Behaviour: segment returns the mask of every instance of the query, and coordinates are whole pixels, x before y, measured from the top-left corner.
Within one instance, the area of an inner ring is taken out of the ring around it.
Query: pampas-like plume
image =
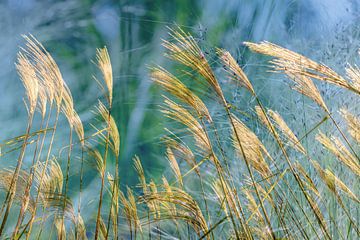
[[[66,231],[65,224],[62,219],[63,218],[57,217],[54,220],[54,224],[57,231],[57,235],[60,240],[66,239]]]
[[[133,160],[134,162],[134,167],[138,175],[139,180],[140,184],[143,189],[143,193],[146,194],[148,193],[148,189],[144,172],[140,159],[138,156],[135,156]]]
[[[156,199],[152,199],[154,200],[148,201],[148,205],[151,212],[153,212],[155,220],[156,219],[160,219],[161,215],[161,211],[159,203]],[[149,188],[150,190],[149,192],[153,194],[157,194],[158,192],[157,186],[153,180],[151,180],[149,184]]]
[[[316,137],[317,142],[318,141],[327,149],[333,154],[352,171],[359,176],[360,176],[360,166],[356,158],[344,145],[340,140],[340,139],[334,136],[331,137],[331,139],[327,137],[324,133],[320,132],[319,133]]]
[[[229,52],[223,49],[217,49],[217,52],[226,68],[225,68],[228,73],[229,78],[233,80],[250,91],[252,95],[255,95],[255,92],[251,83],[244,72],[243,71]]]
[[[236,197],[234,193],[229,186],[226,181],[225,181],[221,179],[217,179],[213,182],[212,187],[213,189],[216,194],[218,199],[218,203],[219,203],[221,208],[228,217],[230,213],[230,212],[234,213],[238,219],[239,217],[240,219],[240,212],[238,208],[237,209]],[[226,203],[226,202],[228,202],[228,207]],[[230,209],[227,208],[229,207]]]
[[[45,118],[47,108],[47,104],[48,98],[46,86],[45,86],[42,84],[39,85],[38,98],[38,109],[43,119]]]
[[[71,129],[74,129],[77,134],[81,144],[84,144],[84,132],[83,125],[79,116],[75,110],[74,107],[73,103],[73,99],[70,91],[64,82],[63,101],[63,103],[61,108],[67,119],[69,123]]]
[[[185,125],[192,134],[198,147],[206,154],[210,152],[211,150],[211,145],[208,140],[206,133],[202,126],[189,111],[184,108],[178,104],[174,102],[169,99],[165,99],[165,106],[163,110],[162,111],[165,115],[166,116]]]
[[[14,194],[14,202],[18,204],[21,204],[25,195],[26,190],[27,182],[29,178],[29,174],[25,171],[20,170],[19,175],[16,186],[16,190],[13,186],[12,190]],[[0,189],[4,190],[6,192],[10,190],[10,189],[12,178],[14,174],[14,170],[6,169],[0,171]],[[26,203],[27,202],[26,206],[24,206],[24,212],[27,210],[31,212],[32,214],[34,207],[34,202],[30,195],[27,195]]]
[[[217,201],[220,205],[220,207],[226,216],[229,217],[229,214],[225,200],[225,195],[223,190],[219,179],[216,179],[212,184],[212,188],[216,195],[217,199]]]
[[[86,240],[87,240],[86,231],[85,225],[83,219],[79,214],[76,219],[77,221],[76,220],[76,225],[77,239]]]
[[[193,153],[190,148],[183,143],[181,143],[172,138],[168,137],[166,137],[164,141],[165,141],[166,145],[171,148],[173,153],[176,158],[177,159],[181,160],[185,160],[192,170],[193,168],[197,175],[200,175],[200,171],[197,165],[195,157]]]
[[[28,58],[23,54],[19,52],[18,57],[18,61],[16,65],[17,70],[25,88],[27,97],[29,102],[28,108],[29,114],[29,116],[33,114],[36,108],[39,91],[39,83],[34,69]]]
[[[98,112],[105,122],[108,122],[109,129],[108,130],[110,138],[109,141],[111,149],[112,149],[117,157],[119,156],[120,150],[120,137],[118,129],[115,121],[111,115],[110,114],[108,110],[103,104],[100,100],[99,103],[97,107],[97,110]],[[106,139],[103,140],[106,141]]]
[[[341,109],[340,112],[343,117],[346,121],[348,126],[348,131],[354,140],[358,142],[360,145],[360,118],[357,117],[352,114],[347,110],[345,109]]]
[[[181,173],[180,168],[176,159],[173,152],[169,146],[166,151],[166,155],[168,159],[170,166],[172,169],[176,178],[179,183],[182,188],[183,186],[183,182]]]
[[[51,197],[57,192],[61,193],[62,192],[63,184],[63,174],[60,166],[56,158],[53,158],[46,167],[45,164],[46,163],[38,162],[36,166],[36,170],[34,174],[35,178],[36,187],[37,189],[41,189],[40,193],[39,193],[42,200],[44,200]],[[42,175],[43,171],[45,173]],[[46,203],[43,204],[46,205]]]
[[[61,194],[54,194],[53,196],[49,197],[44,200],[44,204],[45,202],[47,207],[47,212],[46,212],[48,216],[53,215],[60,218],[65,219],[67,219],[71,221],[75,224],[76,223],[76,219],[74,210],[73,205],[71,199],[68,198]],[[64,200],[66,202],[66,206],[64,209]]]
[[[256,201],[251,192],[249,189],[244,189],[243,192],[245,195],[248,201],[247,206],[251,216],[255,219],[257,224],[263,226],[265,222],[263,217],[256,202]]]
[[[170,215],[175,216],[176,216],[177,213],[176,206],[175,204],[170,204],[172,203],[166,204],[165,202],[164,207],[165,208],[167,212],[168,211]],[[168,181],[164,175],[162,178],[163,184],[163,188],[169,193],[167,194],[172,194],[172,190],[170,185],[169,185]]]
[[[306,151],[299,141],[296,136],[288,126],[281,116],[276,112],[270,109],[268,112],[269,115],[273,120],[278,128],[289,140],[293,145],[294,148],[303,153],[307,152]]]
[[[246,160],[247,158],[249,162],[259,173],[259,174],[265,178],[271,175],[271,171],[269,167],[264,158],[263,153],[269,158],[271,158],[265,147],[254,133],[237,118],[233,114],[234,123],[235,127],[238,135],[241,136],[241,142]],[[239,156],[243,157],[240,144],[237,140],[235,130],[233,133],[233,144]]]
[[[285,48],[279,46],[275,44],[264,41],[258,44],[254,43],[247,42],[243,43],[253,51],[270,56],[277,58],[275,60],[271,61],[273,65],[275,71],[284,71],[293,75],[299,75],[313,78],[334,84],[347,89],[353,91],[358,94],[360,93],[360,90],[354,85],[348,82],[342,77],[333,70],[324,64],[318,63],[302,55],[289,50]]]
[[[306,171],[302,166],[302,165],[297,162],[294,165],[295,168],[299,174],[299,175],[303,177],[306,181],[303,181],[307,187],[309,189],[319,198],[321,198],[321,195],[312,179]]]
[[[96,149],[88,149],[89,154],[94,158],[96,164],[96,168],[103,179],[105,171],[104,161],[102,156],[100,152]]]
[[[173,38],[174,42],[163,40],[163,46],[169,50],[166,54],[166,56],[183,64],[184,65],[189,67],[198,72],[209,84],[215,91],[222,100],[224,100],[224,98],[221,87],[216,79],[212,70],[209,64],[200,48],[193,37],[189,34],[185,32],[180,28],[179,27],[177,31],[169,28],[170,32],[169,35]]]
[[[200,116],[205,116],[210,123],[212,120],[210,114],[206,106],[200,98],[188,88],[177,78],[173,75],[161,67],[151,68],[151,77],[153,81],[159,85],[165,90],[174,96],[176,96],[178,99],[192,107]]]
[[[34,68],[38,77],[41,81],[46,90],[49,100],[50,104],[55,100],[59,108],[62,102],[62,98],[64,87],[64,81],[62,77],[61,73],[56,63],[50,54],[46,50],[40,42],[30,35],[31,36],[24,36],[25,40],[27,41],[26,45],[26,49],[22,49],[24,53],[32,62]]]
[[[135,233],[135,235],[138,228],[141,232],[142,230],[140,222],[137,211],[137,206],[135,198],[133,194],[133,192],[128,186],[127,189],[127,197],[129,198],[126,198],[122,191],[119,191],[119,196],[121,204],[122,202],[123,207],[123,211],[131,233],[131,235],[134,228]]]
[[[285,71],[285,72],[288,76],[295,84],[292,88],[296,91],[310,98],[311,99],[321,107],[328,113],[329,111],[320,93],[317,88],[313,82],[309,77],[302,75],[292,74],[291,72]]]
[[[176,216],[169,216],[172,218],[183,220],[193,227],[199,237],[201,233],[207,233],[208,229],[206,221],[198,204],[189,194],[179,188],[171,187],[171,192],[167,191],[156,191],[158,192],[153,191],[141,197],[140,201],[147,202],[151,202],[156,201],[159,205],[163,205],[167,206],[168,203],[174,204],[177,207]]]
[[[108,100],[110,108],[112,106],[113,90],[113,82],[112,67],[109,55],[106,47],[99,49],[97,49],[97,63],[99,68],[102,73],[104,81],[106,85],[108,92]]]
[[[359,203],[359,200],[355,194],[347,187],[345,183],[344,183],[329,170],[328,169],[324,170],[317,162],[312,160],[311,162],[318,172],[321,178],[328,187],[334,194],[338,194],[338,190],[342,191],[346,194],[352,199],[358,203]]]
[[[275,124],[275,125],[291,144],[292,147],[297,150],[305,154],[306,152],[305,148],[303,147],[298,139],[291,129],[288,126],[281,116],[276,112],[270,109],[266,112],[270,118]],[[258,116],[262,123],[267,127],[270,132],[271,128],[263,112],[259,106],[256,106],[255,109]]]
[[[360,71],[359,67],[355,65],[356,66],[350,66],[346,68],[346,73],[349,79],[350,77],[351,81],[351,85],[359,92],[360,92]]]
[[[139,157],[135,155],[134,160],[134,167],[138,175],[139,181],[141,186],[143,190],[143,194],[145,195],[150,193],[151,191],[155,192],[157,191],[155,183],[152,180],[150,183],[150,190],[148,187],[145,176],[143,168]],[[150,211],[150,212],[154,213],[155,218],[156,218],[157,210],[156,202],[152,201],[148,201],[150,202],[147,202],[147,205]]]

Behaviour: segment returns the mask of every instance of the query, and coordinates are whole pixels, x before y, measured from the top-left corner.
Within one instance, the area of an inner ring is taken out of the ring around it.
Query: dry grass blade
[[[113,82],[112,67],[109,55],[106,47],[99,49],[97,49],[97,60],[98,66],[101,72],[102,72],[103,78],[107,88],[108,92],[108,97],[109,105],[112,106],[113,90]]]
[[[85,225],[83,219],[80,215],[78,215],[76,220],[76,225],[77,239],[86,240],[88,239],[86,234],[86,230]]]
[[[176,159],[173,152],[169,146],[166,151],[166,155],[168,159],[170,166],[172,169],[177,180],[178,183],[179,181],[180,186],[183,187],[183,182],[181,173],[180,168]]]
[[[327,137],[324,133],[320,132],[316,137],[317,142],[318,141],[327,149],[333,154],[344,164],[357,175],[360,176],[360,166],[356,158],[344,145],[337,137],[333,136],[332,135],[331,139]]]
[[[352,114],[347,110],[345,109],[341,109],[340,112],[343,117],[346,121],[348,126],[348,131],[354,140],[358,142],[360,145],[360,118],[357,117]]]
[[[219,179],[216,179],[212,184],[212,188],[215,193],[217,198],[217,202],[219,203],[221,209],[228,218],[229,216],[229,214],[225,200],[225,195],[223,189],[222,191],[222,186]]]
[[[166,202],[164,206],[166,209],[166,211],[168,211],[170,216],[171,215],[175,216],[177,215],[177,211],[176,206],[175,204],[170,204],[172,203],[166,204]],[[163,188],[169,193],[167,194],[172,194],[172,190],[170,185],[165,177],[163,175],[162,179],[163,183]]]
[[[120,150],[120,137],[116,122],[110,114],[107,108],[99,101],[99,103],[97,107],[97,110],[100,115],[103,119],[104,121],[108,123],[109,128],[108,130],[110,138],[110,146],[113,150],[116,156],[119,156]]]
[[[272,63],[275,70],[278,71],[283,71],[291,74],[292,75],[299,75],[314,78],[334,84],[355,92],[355,93],[359,94],[360,92],[356,87],[351,84],[333,70],[324,64],[318,63],[302,55],[289,50],[285,48],[279,46],[275,44],[264,41],[258,44],[255,43],[245,42],[245,45],[249,47],[253,51],[263,54],[271,56],[276,58]]]
[[[36,166],[35,177],[36,189],[40,189],[42,190],[38,193],[40,194],[40,198],[44,201],[49,198],[53,196],[56,192],[60,193],[62,192],[63,184],[63,174],[61,168],[59,164],[55,158],[53,158],[46,167],[45,163],[41,163],[43,162],[38,162]],[[46,206],[46,202],[42,203]]]
[[[103,179],[105,171],[104,161],[102,156],[100,152],[96,149],[88,149],[89,154],[94,158],[96,164],[96,168]]]
[[[63,104],[62,102],[61,108],[67,119],[69,123],[71,129],[74,129],[81,143],[84,144],[84,139],[85,139],[84,135],[84,131],[82,122],[79,116],[75,110],[74,108],[73,99],[70,91],[64,82],[63,100]]]
[[[56,227],[58,239],[59,239],[61,240],[66,239],[66,233],[67,235],[66,231],[65,224],[62,220],[62,218],[58,217],[56,217],[54,221],[55,229]]]
[[[208,110],[206,106],[201,99],[188,88],[178,79],[173,75],[161,67],[151,68],[151,76],[152,80],[174,96],[176,96],[178,99],[192,107],[200,116],[205,116],[210,123],[212,120]]]
[[[202,126],[189,111],[184,108],[178,104],[168,99],[165,99],[165,105],[166,105],[162,111],[165,115],[166,116],[180,123],[185,125],[192,134],[198,147],[206,154],[210,152],[211,150],[211,145],[208,140],[206,133]]]
[[[111,221],[113,225],[114,238],[118,237],[117,236],[117,232],[118,220],[117,215],[119,211],[119,199],[120,191],[117,185],[116,184],[114,177],[110,174],[108,172],[107,178],[110,186],[109,191],[109,193],[111,197],[110,210],[109,217],[108,221],[112,220]],[[109,230],[110,226],[108,225],[107,229],[107,233],[109,233]]]
[[[105,224],[103,219],[102,218],[101,216],[99,222],[100,234],[99,238],[102,239],[106,239],[106,236],[108,236],[106,224]]]
[[[33,67],[36,71],[37,76],[41,81],[43,85],[47,90],[47,94],[51,104],[54,99],[57,103],[57,106],[60,107],[62,100],[63,91],[64,87],[64,81],[62,77],[61,73],[56,63],[50,54],[46,50],[40,42],[30,35],[31,36],[24,36],[25,40],[27,41],[26,45],[26,49],[22,49],[24,53],[32,62]]]
[[[264,146],[255,134],[237,118],[233,114],[234,123],[237,133],[241,138],[241,142],[243,149],[245,157],[249,160],[249,162],[257,171],[262,177],[266,178],[271,175],[271,171],[269,167],[264,158],[263,154],[269,158],[271,158],[269,154]],[[233,136],[233,144],[239,156],[243,156],[239,142],[238,142],[234,131]]]
[[[132,234],[133,229],[135,233],[135,239],[138,228],[141,232],[142,230],[140,222],[137,211],[137,206],[135,198],[132,191],[128,186],[127,188],[127,199],[121,190],[120,192],[119,190],[119,196],[121,204],[122,202],[123,207],[123,211],[131,233]]]
[[[260,239],[271,239],[271,234],[266,229],[265,221],[260,211],[255,199],[250,190],[246,189],[244,189],[243,192],[245,194],[247,201],[247,207],[249,211],[251,216],[253,216],[254,221],[255,219],[256,227],[254,228],[252,228],[252,230],[261,229],[261,231],[254,231],[255,233],[259,238]]]
[[[139,180],[140,184],[143,189],[143,193],[145,194],[148,193],[148,189],[144,172],[140,159],[138,156],[135,156],[133,162],[134,160],[134,167],[138,175]]]
[[[251,83],[244,72],[243,71],[237,63],[237,62],[232,56],[229,52],[223,49],[217,49],[217,52],[221,59],[224,65],[225,69],[228,73],[229,78],[233,80],[237,83],[246,88],[250,91],[252,95],[255,95],[255,92]]]
[[[194,170],[199,176],[200,172],[200,171],[198,167],[196,167],[197,163],[194,155],[190,148],[186,145],[177,141],[176,140],[169,137],[166,137],[164,140],[167,146],[171,148],[174,155],[176,159],[183,160],[187,162],[191,169],[195,169]]]
[[[185,32],[180,28],[177,30],[169,29],[170,31],[169,35],[173,38],[174,42],[163,40],[163,46],[169,50],[166,54],[166,56],[183,64],[198,72],[209,84],[223,101],[224,97],[220,86],[216,79],[210,66],[203,53],[193,37],[189,34]]]
[[[154,191],[141,197],[141,201],[147,202],[151,202],[156,201],[159,207],[165,205],[166,209],[169,203],[177,205],[177,211],[176,216],[171,216],[171,218],[181,219],[188,223],[196,232],[198,236],[201,236],[201,233],[207,233],[208,229],[205,218],[203,216],[201,209],[197,203],[189,194],[182,190],[178,188],[172,187],[171,192],[167,191]]]
[[[40,83],[39,85],[38,92],[38,109],[43,119],[45,118],[46,114],[47,106],[48,96],[46,86]]]
[[[355,65],[356,66],[350,66],[346,68],[346,73],[349,79],[350,78],[351,80],[351,84],[353,88],[360,92],[360,71],[359,67]]]
[[[24,199],[27,183],[29,178],[29,174],[28,173],[24,171],[20,171],[16,186],[16,188],[12,187],[12,191],[14,194],[14,199],[15,203],[20,204],[21,204]],[[14,170],[6,169],[0,171],[0,189],[6,191],[6,192],[10,190],[10,189],[12,178],[14,174]],[[32,214],[34,207],[34,202],[32,198],[28,194],[28,198],[26,201],[27,203],[25,207],[24,205],[24,212],[27,210],[31,212]]]
[[[342,191],[349,197],[353,200],[359,203],[359,200],[357,196],[347,187],[345,183],[344,183],[329,170],[327,168],[326,170],[322,169],[320,165],[316,162],[312,161],[313,166],[315,167],[319,174],[321,178],[328,187],[334,194],[338,194],[338,190]]]
[[[66,221],[64,220],[68,220],[73,224],[69,226],[73,226],[76,227],[77,223],[76,224],[77,221],[74,210],[73,205],[70,199],[61,194],[52,194],[54,195],[46,197],[43,202],[47,204],[43,206],[45,210],[47,220],[50,216],[54,216],[55,219],[59,219],[65,227],[66,225]],[[59,232],[58,236],[65,237],[66,235],[66,229],[63,229],[59,228],[59,230],[63,230],[63,232]],[[64,202],[66,202],[65,207],[64,209]]]
[[[289,72],[285,71],[285,72],[288,76],[295,84],[292,88],[298,92],[310,98],[327,112],[329,112],[329,111],[320,93],[317,88],[313,82],[310,78],[306,76],[293,74]]]
[[[36,108],[39,91],[39,83],[34,69],[28,58],[23,54],[19,52],[18,57],[18,61],[16,65],[17,70],[20,77],[25,88],[27,97],[29,102],[28,108],[29,112],[29,116],[33,114]]]
[[[219,203],[221,208],[224,212],[226,216],[229,216],[230,212],[230,211],[235,214],[237,218],[240,218],[240,212],[237,206],[235,193],[233,192],[227,183],[227,182],[221,179],[217,179],[213,182],[212,187],[213,189],[216,194],[218,199],[218,203]],[[226,202],[228,202],[228,206],[227,207]]]
[[[298,172],[300,177],[301,176],[307,181],[303,181],[303,182],[307,187],[309,189],[319,198],[321,198],[321,195],[316,186],[313,180],[310,176],[302,166],[302,165],[297,162],[294,165],[295,168]]]
[[[302,145],[296,136],[293,132],[288,126],[287,124],[280,115],[280,114],[270,109],[267,111],[269,118],[273,121],[275,126],[279,129],[282,134],[288,141],[293,148],[305,154],[306,152],[305,148]],[[259,106],[255,106],[256,112],[259,117],[259,118],[264,125],[267,126],[270,131],[271,131],[271,129],[268,122],[267,122],[266,118],[263,113]]]

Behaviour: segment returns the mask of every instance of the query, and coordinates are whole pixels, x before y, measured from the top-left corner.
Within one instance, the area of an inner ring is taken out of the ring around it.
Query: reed
[[[347,65],[344,77],[324,64],[312,60],[298,53],[268,42],[244,44],[252,51],[273,57],[269,62],[272,74],[282,73],[290,80],[292,89],[317,105],[310,109],[303,105],[303,115],[315,110],[321,120],[308,122],[310,129],[289,120],[281,110],[272,109],[264,104],[265,100],[233,56],[225,49],[215,48],[213,59],[208,59],[193,36],[180,28],[169,29],[169,39],[163,41],[166,56],[185,74],[176,74],[160,66],[150,66],[148,79],[163,91],[163,102],[159,109],[167,119],[166,135],[161,139],[164,146],[164,160],[170,168],[157,178],[144,168],[139,157],[134,155],[133,167],[138,176],[138,185],[126,186],[126,179],[120,181],[119,166],[121,156],[120,127],[113,116],[113,76],[110,56],[106,48],[97,49],[95,62],[103,80],[93,77],[105,95],[95,107],[94,116],[99,121],[88,123],[93,132],[87,133],[75,106],[71,91],[62,77],[59,67],[44,46],[32,36],[24,36],[26,43],[19,53],[16,68],[25,88],[28,119],[25,134],[5,142],[0,146],[19,153],[13,168],[0,169],[0,189],[4,195],[1,213],[0,237],[15,239],[49,239],[55,237],[59,239],[146,239],[150,238],[225,239],[359,239],[359,167],[360,120],[356,107],[351,108],[351,103],[345,104],[335,111],[326,100],[325,93],[318,90],[318,84],[330,83],[351,95],[355,105],[360,93],[360,71],[356,65]],[[91,192],[95,197],[95,209],[86,207],[91,204],[83,196],[85,167],[93,167],[98,177],[94,178],[100,190]],[[233,86],[243,88],[248,94],[242,97],[250,102],[245,109],[232,101],[231,89],[223,82],[224,78]],[[59,141],[56,132],[68,130],[68,141],[58,148],[54,145]],[[79,196],[75,200],[73,196],[73,183],[78,183]],[[54,156],[66,148],[65,160]],[[71,170],[77,164],[81,167],[77,174]],[[68,121],[67,127],[59,122],[62,117]],[[313,142],[314,147],[305,144],[305,139]],[[29,165],[24,164],[25,157],[31,159]],[[32,124],[39,118],[40,124]]]

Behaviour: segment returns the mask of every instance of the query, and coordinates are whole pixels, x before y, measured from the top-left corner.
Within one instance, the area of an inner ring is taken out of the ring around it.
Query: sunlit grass
[[[55,61],[42,45],[33,36],[25,37],[27,44],[19,53],[16,66],[26,91],[28,116],[28,122],[24,135],[5,142],[2,149],[19,152],[19,156],[12,169],[1,169],[0,184],[4,197],[1,209],[0,238],[48,239],[53,237],[75,239],[146,239],[150,238],[215,239],[355,239],[359,237],[359,153],[360,118],[344,105],[339,112],[331,112],[313,79],[341,87],[358,99],[360,91],[360,70],[355,66],[349,66],[344,77],[325,65],[311,60],[299,54],[270,43],[244,43],[253,51],[275,57],[270,63],[273,71],[283,73],[288,76],[294,90],[313,101],[314,108],[321,117],[307,130],[292,129],[280,113],[265,106],[255,87],[229,52],[222,49],[216,49],[216,59],[222,66],[223,71],[215,71],[193,37],[181,29],[170,29],[169,40],[163,41],[167,56],[182,70],[182,74],[178,76],[159,66],[149,67],[149,79],[165,91],[163,104],[159,109],[169,120],[169,127],[163,141],[165,147],[164,158],[168,160],[171,174],[164,173],[161,179],[149,179],[139,157],[134,156],[134,165],[126,167],[135,169],[139,178],[139,185],[120,187],[122,182],[119,169],[121,139],[118,126],[111,114],[113,103],[113,81],[111,61],[106,48],[98,49],[96,62],[102,76],[102,80],[95,79],[104,95],[105,101],[100,99],[93,113],[99,122],[90,124],[92,131],[84,132],[83,124],[75,108],[70,90],[67,86]],[[230,104],[225,93],[226,89],[219,78],[229,78],[233,84],[243,88],[249,92],[249,109],[245,109],[246,115],[237,113],[236,103]],[[98,188],[91,189],[91,199],[84,199],[84,177],[98,179]],[[69,141],[61,143],[62,149],[53,149],[57,131],[69,131]],[[189,80],[200,89],[210,90],[200,97],[188,85]],[[58,129],[59,117],[66,117],[70,127]],[[303,142],[306,138],[318,146],[314,153]],[[33,119],[40,119],[40,129],[33,129]],[[23,162],[26,155],[31,161],[30,168],[25,168]],[[84,165],[92,167],[96,175],[84,171]],[[330,160],[341,167],[331,170]],[[71,169],[80,163],[80,169],[75,174]],[[70,190],[78,193],[78,198],[74,199]],[[250,115],[257,127],[247,121]],[[337,122],[337,117],[342,117],[345,121]],[[295,132],[306,132],[302,137]],[[94,201],[96,208],[88,207]],[[310,111],[304,107],[302,114]],[[15,142],[20,146],[13,150]]]

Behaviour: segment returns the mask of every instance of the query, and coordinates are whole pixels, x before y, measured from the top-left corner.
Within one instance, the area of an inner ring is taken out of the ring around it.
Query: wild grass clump
[[[98,121],[89,124],[92,130],[87,133],[76,110],[71,93],[55,61],[40,42],[32,36],[25,36],[26,46],[20,50],[16,66],[27,96],[28,123],[24,134],[4,143],[1,159],[5,160],[8,152],[16,151],[19,155],[12,167],[1,170],[0,183],[2,194],[0,237],[16,239],[88,239],[146,239],[150,238],[225,239],[359,239],[359,166],[360,122],[357,105],[360,92],[360,71],[358,67],[349,65],[346,70],[346,76],[342,76],[324,64],[316,62],[302,55],[268,42],[244,44],[252,51],[271,56],[271,71],[284,74],[289,78],[293,89],[313,102],[310,110],[318,112],[318,122],[308,122],[312,127],[308,129],[283,117],[281,111],[269,108],[234,57],[225,49],[216,49],[216,55],[210,62],[193,37],[181,29],[170,29],[169,40],[162,41],[167,55],[182,72],[174,74],[160,66],[150,66],[150,79],[165,92],[161,112],[170,119],[164,138],[164,158],[169,162],[170,170],[165,172],[161,179],[149,179],[139,157],[135,155],[133,169],[138,173],[139,185],[120,187],[126,183],[119,174],[121,139],[116,122],[112,116],[113,98],[113,79],[111,62],[107,48],[97,49],[95,63],[99,68],[102,80],[94,77],[104,94],[104,100],[100,99],[93,112]],[[355,102],[342,107],[337,111],[331,111],[316,84],[329,84],[342,88],[352,94]],[[224,78],[231,79],[227,83],[248,91],[249,104],[246,109],[231,102],[226,92],[229,88],[222,83]],[[97,178],[97,187],[91,190],[91,199],[84,198],[84,177]],[[68,140],[55,150],[56,132],[69,131]],[[96,176],[87,176],[89,166],[97,172]],[[68,129],[58,123],[63,119],[68,120]],[[316,146],[316,151],[310,150],[306,140]],[[305,104],[300,115],[309,112]],[[77,172],[71,169],[76,165],[81,165]],[[223,71],[214,72],[218,64]]]

